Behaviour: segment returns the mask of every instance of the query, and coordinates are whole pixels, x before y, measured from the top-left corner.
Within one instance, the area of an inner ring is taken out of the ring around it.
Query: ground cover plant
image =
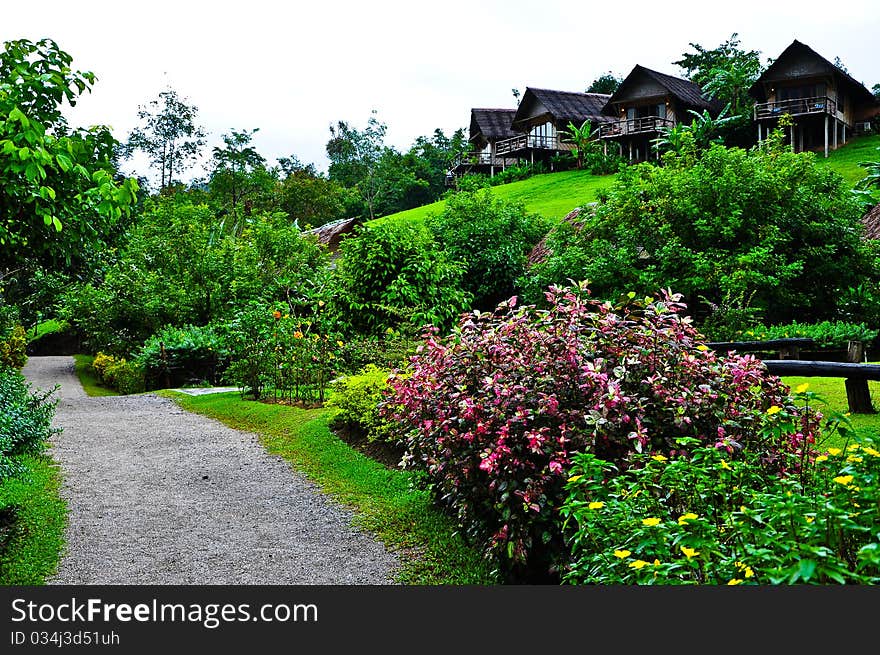
[[[585,451],[625,468],[632,453],[650,453],[667,457],[690,450],[679,439],[690,436],[696,443],[732,449],[752,449],[761,459],[764,473],[777,474],[790,465],[782,454],[807,447],[818,431],[819,417],[811,408],[790,409],[802,420],[798,430],[767,436],[763,429],[768,408],[787,404],[788,389],[751,356],[719,356],[702,344],[677,296],[637,299],[633,293],[617,305],[589,298],[586,284],[575,288],[552,288],[547,294],[548,309],[517,307],[514,299],[493,312],[467,314],[452,334],[443,338],[435,329],[428,332],[405,377],[391,379],[394,391],[384,409],[404,430],[407,465],[426,472],[436,499],[457,518],[466,534],[489,556],[508,580],[554,579],[567,557],[558,513],[572,456]]]

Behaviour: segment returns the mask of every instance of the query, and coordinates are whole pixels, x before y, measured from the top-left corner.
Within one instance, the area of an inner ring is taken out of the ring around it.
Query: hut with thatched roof
[[[327,247],[332,256],[336,255],[342,240],[348,234],[353,233],[357,225],[361,224],[363,220],[359,217],[340,219],[306,231],[305,234],[311,234],[316,236],[319,243]]]
[[[864,234],[865,238],[875,240],[880,239],[880,203],[875,205],[865,213],[861,220],[864,227]]]

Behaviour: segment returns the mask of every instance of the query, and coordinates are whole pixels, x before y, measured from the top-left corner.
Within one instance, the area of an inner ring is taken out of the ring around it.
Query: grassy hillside
[[[615,175],[595,176],[583,171],[568,171],[564,172],[537,175],[522,181],[491,187],[493,193],[506,200],[523,202],[527,210],[552,219],[560,219],[576,207],[595,200],[597,192],[610,186],[615,179]],[[425,218],[428,214],[441,212],[445,204],[445,200],[426,205],[377,219],[376,222],[388,220],[419,221]]]
[[[859,162],[880,160],[880,135],[871,135],[856,138],[834,151],[830,152],[827,160],[820,153],[817,158],[818,164],[827,166],[842,174],[850,185],[854,185],[865,176],[866,170],[858,166]]]
[[[597,192],[610,187],[616,176],[612,175],[597,176],[581,171],[562,172],[537,175],[522,181],[491,187],[494,194],[503,199],[523,202],[527,210],[538,213],[550,219],[560,219],[574,208],[596,199]],[[857,137],[829,155],[827,159],[820,155],[816,158],[820,165],[827,166],[842,174],[849,185],[854,185],[865,176],[865,170],[859,166],[859,162],[880,160],[880,135]],[[376,222],[389,220],[404,221],[422,221],[428,214],[442,212],[445,200],[433,203],[380,218]]]

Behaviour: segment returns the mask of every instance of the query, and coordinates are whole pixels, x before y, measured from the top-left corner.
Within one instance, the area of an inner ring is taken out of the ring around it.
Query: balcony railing
[[[545,136],[527,134],[496,142],[496,155],[502,155],[530,149],[538,149],[562,151],[569,151],[574,148],[574,144],[564,141],[559,135]]]
[[[611,138],[628,135],[646,134],[660,131],[661,129],[674,126],[674,121],[668,118],[656,116],[648,116],[640,118],[626,119],[600,124],[598,132],[600,138]]]
[[[826,114],[835,115],[837,110],[836,101],[826,96],[809,97],[790,99],[756,104],[754,108],[754,116],[756,120],[778,117],[784,114],[788,114],[794,116],[812,114]]]

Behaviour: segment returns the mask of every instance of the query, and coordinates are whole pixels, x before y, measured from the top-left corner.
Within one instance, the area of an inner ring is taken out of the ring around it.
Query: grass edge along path
[[[10,540],[0,554],[0,586],[28,586],[45,584],[46,579],[55,573],[61,558],[65,543],[64,535],[67,524],[67,503],[60,497],[61,477],[59,468],[47,454],[21,456],[26,469],[20,476],[4,480],[0,485],[0,507],[14,506],[18,512]]]
[[[305,474],[333,499],[355,510],[355,525],[375,534],[391,550],[401,555],[401,565],[396,574],[397,582],[409,585],[455,585],[494,584],[490,569],[480,552],[466,545],[452,520],[435,506],[428,492],[417,487],[415,472],[389,469],[349,446],[330,430],[329,422],[337,410],[328,408],[307,410],[286,406],[243,400],[236,391],[192,397],[172,391],[162,391],[157,394],[171,399],[184,409],[218,420],[232,428],[256,433],[268,453],[282,457],[295,469]]]
[[[115,390],[107,388],[101,384],[91,366],[94,357],[89,355],[79,354],[73,355],[75,366],[75,372],[78,379],[86,394],[91,397],[104,396],[114,396],[119,395]]]

